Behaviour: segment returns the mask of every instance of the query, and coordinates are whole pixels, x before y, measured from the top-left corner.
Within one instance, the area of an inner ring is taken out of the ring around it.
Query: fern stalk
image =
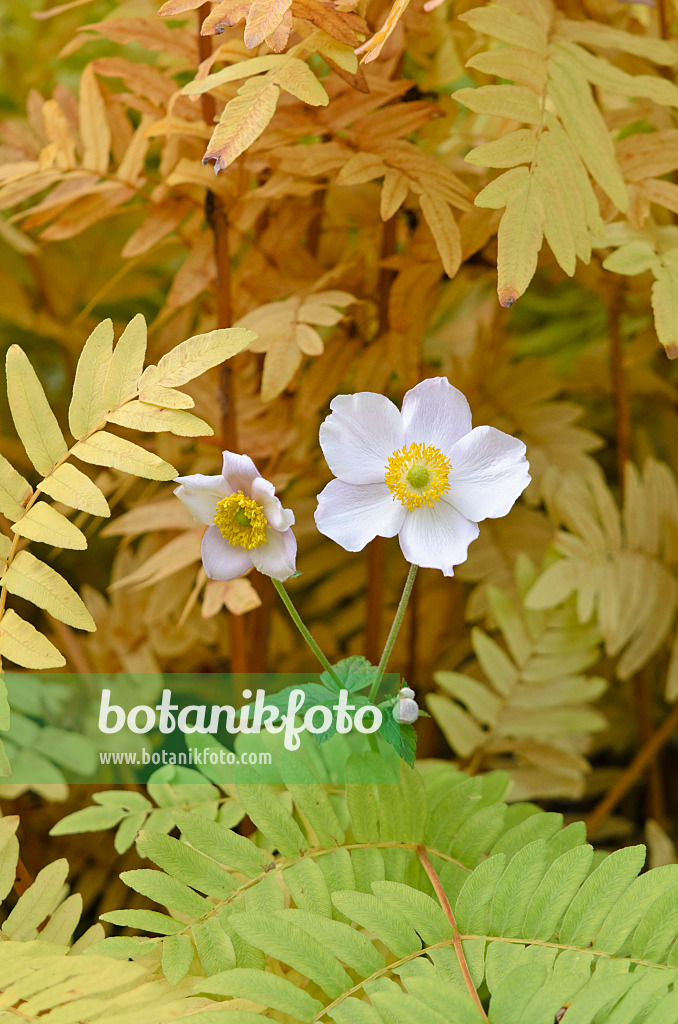
[[[471,977],[463,949],[462,941],[450,903],[440,880],[427,855],[423,846],[419,846],[416,851],[420,861],[432,885],[443,910],[453,929],[453,945],[466,986],[471,997],[478,1007],[484,1020],[488,1019]]]

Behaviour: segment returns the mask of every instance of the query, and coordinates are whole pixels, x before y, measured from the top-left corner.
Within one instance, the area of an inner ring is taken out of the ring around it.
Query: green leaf
[[[236,964],[236,956],[232,941],[217,918],[212,917],[193,926],[192,933],[200,961],[208,976],[215,976],[221,971],[234,969]]]
[[[193,847],[218,863],[223,864],[252,878],[261,874],[272,861],[268,853],[256,847],[251,841],[220,824],[194,813],[178,810],[175,814],[175,818],[184,839],[188,841]]]
[[[505,855],[501,854],[489,858],[478,866],[467,879],[462,887],[456,902],[454,914],[460,932],[467,934],[487,934],[492,904],[497,886],[503,872],[506,861]]]
[[[323,1008],[322,1004],[296,985],[285,979],[271,973],[244,968],[235,968],[213,976],[206,980],[201,979],[196,985],[198,992],[242,998],[256,1002],[268,1008],[292,1015],[298,1020],[309,1024]]]
[[[318,783],[310,768],[290,751],[284,751],[280,761],[280,766],[283,779],[286,775],[285,765],[289,764],[295,782],[286,784],[295,804],[304,816],[315,833],[319,843],[326,849],[344,842],[344,832],[333,808],[325,788]]]
[[[238,800],[257,827],[276,847],[284,857],[295,859],[308,848],[309,844],[291,815],[273,793],[269,787],[253,780],[258,778],[256,772],[247,768],[239,768],[237,774],[237,792]]]
[[[149,858],[171,876],[210,896],[224,898],[237,886],[229,873],[222,867],[190,846],[162,833],[142,830],[136,840],[137,849],[141,856]]]
[[[405,957],[421,947],[421,942],[411,925],[396,910],[372,894],[355,892],[335,892],[332,896],[333,903],[342,913],[374,934],[398,957]]]
[[[199,919],[214,907],[213,903],[197,894],[185,884],[169,876],[162,872],[149,869],[136,869],[124,872],[119,877],[131,888],[154,901],[169,908]]]
[[[392,712],[392,704],[382,709],[382,722],[378,731],[387,743],[395,749],[399,756],[409,767],[413,767],[416,755],[416,732],[412,724],[402,724],[395,721]]]
[[[375,881],[372,885],[373,894],[402,916],[421,937],[425,944],[432,945],[452,938],[453,933],[452,927],[439,903],[427,895],[408,885],[390,881]]]
[[[536,890],[528,907],[523,925],[523,932],[539,940],[549,940],[555,932],[559,922],[588,874],[594,850],[588,845],[575,847],[563,854],[552,863]]]
[[[54,836],[103,831],[116,825],[120,822],[126,813],[123,809],[115,807],[94,807],[90,806],[74,812],[59,820],[52,828],[49,834]]]
[[[322,871],[315,861],[307,858],[303,858],[283,871],[283,880],[289,891],[294,902],[299,909],[313,911],[328,918],[332,917],[332,907],[329,893]]]
[[[162,970],[170,984],[176,985],[188,974],[193,960],[194,948],[189,936],[184,934],[175,934],[167,937],[163,941],[162,964]]]
[[[286,909],[277,912],[277,916],[290,921],[308,934],[340,961],[365,977],[384,968],[384,959],[366,936],[345,924],[306,910]]]
[[[366,689],[371,686],[378,673],[377,667],[373,665],[363,656],[352,656],[336,663],[333,667],[335,674],[338,678],[342,687],[348,689],[351,693]],[[327,688],[336,693],[340,688],[330,674],[325,671],[320,675],[320,680]]]
[[[281,960],[313,981],[333,1000],[352,985],[350,977],[339,965],[334,957],[322,945],[293,923],[277,914],[273,915],[256,912],[234,913],[228,921],[244,939],[270,956]]]
[[[559,931],[560,940],[569,944],[586,946],[594,940],[598,930],[607,915],[642,868],[646,854],[645,847],[640,845],[620,849],[610,854],[594,871],[582,886],[570,905]]]
[[[185,925],[167,915],[154,911],[142,909],[110,911],[101,915],[101,919],[116,925],[126,927],[131,927],[151,932],[160,935],[170,935],[183,930]]]

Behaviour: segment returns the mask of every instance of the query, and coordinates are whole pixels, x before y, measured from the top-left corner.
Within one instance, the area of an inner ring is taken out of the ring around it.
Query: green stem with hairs
[[[377,675],[369,693],[369,699],[372,703],[375,698],[404,617],[412,591],[418,568],[416,564],[411,564],[400,601],[378,666]]]
[[[294,623],[302,636],[324,669],[341,688],[342,684],[339,678],[308,629],[305,625],[291,600],[282,582],[272,578],[272,582]]]

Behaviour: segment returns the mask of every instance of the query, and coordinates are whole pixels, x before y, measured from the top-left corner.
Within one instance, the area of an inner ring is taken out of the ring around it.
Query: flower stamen
[[[433,507],[449,488],[449,474],[452,468],[449,461],[436,446],[413,443],[393,453],[386,466],[385,483],[396,499],[410,511],[424,506]]]
[[[253,499],[244,495],[241,490],[226,497],[217,503],[213,522],[219,529],[222,535],[231,545],[241,547],[250,550],[268,542],[266,535],[267,522],[262,507]]]

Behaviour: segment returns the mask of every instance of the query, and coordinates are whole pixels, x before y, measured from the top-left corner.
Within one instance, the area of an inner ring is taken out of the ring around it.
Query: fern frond
[[[678,106],[678,89],[659,75],[630,75],[602,56],[591,54],[590,48],[639,53],[636,36],[592,22],[581,23],[567,19],[542,0],[534,4],[529,18],[519,0],[505,0],[461,15],[472,27],[508,45],[473,56],[467,66],[517,83],[459,89],[453,96],[476,114],[503,118],[529,125],[470,151],[466,161],[482,167],[506,168],[502,174],[483,189],[475,199],[478,206],[504,210],[499,229],[498,291],[501,305],[509,306],[523,293],[532,278],[544,237],[563,271],[572,277],[578,258],[588,264],[593,242],[602,235],[603,223],[592,180],[622,214],[629,207],[629,194],[607,125],[591,88],[600,86],[608,93],[630,97],[645,97],[661,105]],[[642,57],[657,63],[678,63],[678,52],[671,43],[653,46],[648,38]]]
[[[555,607],[574,593],[579,623],[588,622],[594,612],[609,655],[617,659],[616,672],[620,679],[629,679],[661,649],[672,630],[678,608],[676,525],[678,521],[678,485],[668,466],[648,457],[640,474],[632,464],[626,464],[624,505],[622,513],[598,474],[583,482],[572,477],[561,479],[549,502],[559,522],[567,529],[559,531],[553,544],[562,557],[546,569],[526,595],[526,607],[536,611]],[[674,646],[666,688],[667,699],[674,700],[678,694],[678,660]]]
[[[443,692],[427,695],[428,706],[453,750],[463,758],[472,759],[476,769],[486,766],[506,768],[513,779],[516,798],[557,795],[580,796],[589,764],[582,755],[582,739],[606,726],[604,717],[590,706],[606,689],[606,680],[581,674],[599,660],[601,636],[594,624],[578,622],[573,600],[558,605],[547,614],[537,614],[526,607],[525,597],[538,572],[524,554],[516,562],[517,602],[496,587],[486,587],[490,620],[498,625],[503,645],[477,626],[470,633],[476,662],[469,672],[438,671],[433,677]]]

